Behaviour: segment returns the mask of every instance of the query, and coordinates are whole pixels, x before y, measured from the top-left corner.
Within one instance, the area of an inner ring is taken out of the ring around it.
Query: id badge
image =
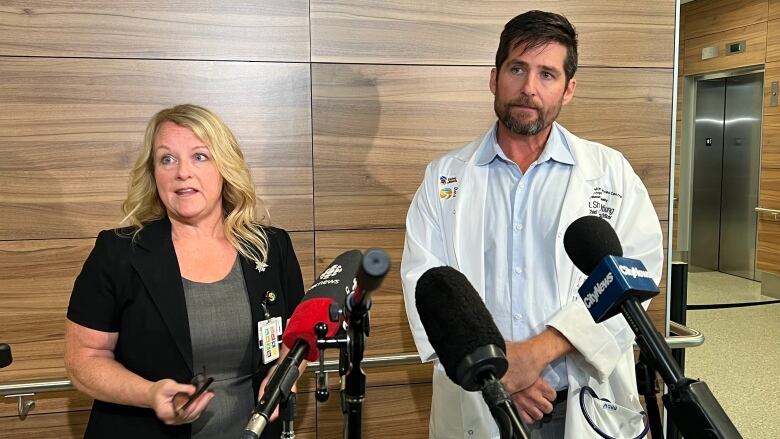
[[[281,327],[281,317],[274,317],[270,319],[259,321],[258,326],[259,347],[262,351],[263,363],[267,364],[279,358],[280,354],[280,345],[279,345],[282,332]]]

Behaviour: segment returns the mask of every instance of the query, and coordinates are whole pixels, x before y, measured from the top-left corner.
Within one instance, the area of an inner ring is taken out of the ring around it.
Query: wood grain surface
[[[75,2],[27,1],[11,0],[0,3],[0,55],[27,56],[102,58],[197,59],[220,60],[309,61],[309,6],[307,0],[261,0],[250,2],[231,0],[216,2],[205,0],[181,0],[173,2],[157,2],[142,0],[111,2],[92,0]]]
[[[464,145],[483,133],[496,120],[492,108],[492,96],[488,88],[489,68],[474,67],[341,65],[313,65],[314,169],[315,228],[319,230],[385,227],[403,228],[409,203],[421,180],[427,163],[448,151]],[[670,157],[672,80],[667,71],[648,69],[612,69],[584,68],[577,74],[578,84],[574,100],[561,113],[560,122],[574,133],[587,139],[604,143],[624,153],[648,188],[660,218],[666,220]]]
[[[644,67],[673,67],[673,54],[675,2],[671,0],[651,1],[634,0],[624,1],[601,0],[594,2],[572,0],[558,1],[553,4],[534,1],[518,1],[500,0],[485,2],[466,0],[411,2],[404,0],[311,0],[312,62],[405,64],[493,65],[499,36],[506,22],[516,15],[532,9],[549,10],[566,16],[576,28],[580,41],[580,66]]]
[[[0,58],[0,133],[0,147],[5,157],[0,163],[0,240],[94,237],[100,229],[114,228],[121,218],[120,205],[127,192],[127,177],[141,145],[146,122],[157,111],[168,106],[188,102],[204,105],[222,117],[238,138],[255,178],[258,194],[265,201],[275,223],[289,230],[310,230],[312,226],[312,190],[309,68],[305,65],[276,63],[233,63],[127,60],[79,60]]]

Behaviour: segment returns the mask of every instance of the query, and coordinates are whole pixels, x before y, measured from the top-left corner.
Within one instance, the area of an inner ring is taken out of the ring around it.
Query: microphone
[[[4,343],[0,343],[0,368],[8,367],[13,361],[10,345]]]
[[[514,426],[516,434],[523,438],[528,436],[520,421],[514,404],[499,380],[507,372],[508,364],[505,354],[506,347],[504,339],[479,295],[463,274],[451,267],[430,268],[418,280],[415,292],[416,307],[427,336],[450,380],[468,391],[480,390],[504,437]]]
[[[313,327],[319,323],[325,323],[328,329],[326,335],[332,338],[341,327],[338,310],[347,295],[355,289],[355,280],[363,258],[361,250],[352,250],[341,254],[321,273],[314,283],[306,292],[303,298],[294,311],[288,322],[282,338],[283,344],[291,349],[298,340],[304,342],[308,348],[307,361],[316,361],[319,357],[319,352],[317,348],[317,337]]]
[[[664,403],[683,437],[694,439],[724,439],[741,438],[739,433],[707,386],[704,382],[686,378],[674,358],[668,345],[655,328],[640,302],[659,293],[651,276],[640,261],[622,257],[622,247],[615,231],[606,220],[595,216],[585,216],[576,220],[567,228],[564,238],[564,247],[571,260],[583,273],[590,274],[578,291],[594,320],[599,323],[619,313],[623,315],[636,336],[636,341],[647,362],[657,371],[669,388],[669,393],[663,396]]]
[[[579,289],[579,293],[586,307],[597,324],[619,313],[623,315],[634,333],[641,352],[646,354],[663,378],[670,386],[681,385],[685,378],[679,366],[674,360],[667,344],[655,328],[640,302],[657,295],[659,291],[650,274],[640,261],[622,257],[623,253],[620,241],[612,226],[605,220],[596,216],[584,216],[571,223],[564,234],[564,247],[570,259],[588,277]]]
[[[308,361],[315,361],[320,357],[314,327],[321,322],[327,326],[326,336],[333,337],[341,327],[340,304],[348,293],[355,289],[355,280],[362,258],[362,253],[358,250],[351,250],[340,255],[321,273],[314,283],[307,291],[290,318],[282,337],[282,342],[290,349],[287,355],[275,370],[268,382],[261,397],[256,406],[242,435],[242,439],[257,439],[262,433],[276,407],[290,395],[292,387],[300,376],[299,367],[304,358]]]

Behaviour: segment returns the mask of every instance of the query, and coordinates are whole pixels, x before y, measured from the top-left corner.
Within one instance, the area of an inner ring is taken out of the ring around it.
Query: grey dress
[[[211,283],[199,283],[182,278],[186,301],[192,345],[194,370],[197,374],[205,369],[206,375],[215,378],[209,389],[216,394],[205,410],[192,426],[192,438],[202,439],[240,437],[255,405],[252,383],[252,366],[253,332],[248,295],[239,261],[237,257],[230,272],[224,279]]]

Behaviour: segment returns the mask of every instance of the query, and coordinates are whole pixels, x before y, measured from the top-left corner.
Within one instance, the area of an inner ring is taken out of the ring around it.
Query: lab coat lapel
[[[559,288],[561,305],[568,303],[568,294],[575,294],[581,277],[579,270],[574,267],[565,250],[563,243],[563,238],[567,228],[576,219],[588,214],[587,203],[593,191],[595,182],[602,176],[601,168],[596,165],[594,158],[587,154],[586,147],[581,140],[556,123],[570,148],[575,163],[572,169],[563,202],[557,230],[555,252],[556,268],[556,275],[560,286],[569,286],[567,290]],[[560,277],[564,273],[569,273],[569,279]]]
[[[455,210],[454,243],[457,267],[469,280],[483,299],[485,294],[484,289],[484,212],[487,187],[488,166],[475,166],[476,151],[480,150],[479,146],[472,150],[465,167],[461,184],[459,188],[458,198]],[[490,130],[483,138],[480,145],[484,143],[491,133]]]

